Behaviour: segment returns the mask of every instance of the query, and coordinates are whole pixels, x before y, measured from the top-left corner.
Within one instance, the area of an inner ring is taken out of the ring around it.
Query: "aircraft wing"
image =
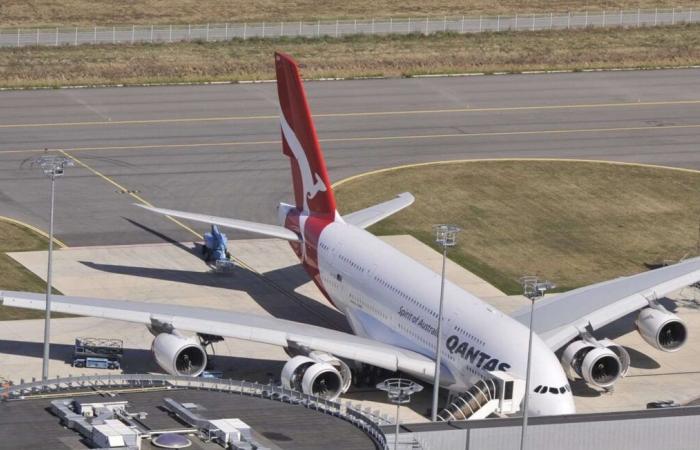
[[[169,216],[176,217],[209,224],[213,224],[224,227],[251,232],[268,236],[293,241],[299,241],[300,239],[298,235],[290,230],[280,226],[259,223],[195,213],[152,207],[135,203],[135,205],[150,211]]]
[[[648,306],[650,302],[663,297],[676,290],[700,281],[700,258],[694,258],[673,265],[587,286],[554,296],[545,298],[536,302],[533,329],[555,352],[588,327],[596,330],[630,313]],[[530,318],[530,305],[514,312],[511,316],[527,326]]]
[[[197,308],[173,305],[53,295],[51,311],[139,323],[149,325],[155,321],[172,325],[177,330],[204,333],[287,347],[292,342],[312,349],[327,352],[341,358],[346,358],[393,371],[401,370],[418,377],[432,377],[434,372],[434,362],[421,354],[350,334],[320,327],[276,318],[214,309]],[[41,310],[45,310],[45,294],[5,291],[0,294],[0,304],[5,306]]]
[[[364,229],[409,206],[415,201],[415,197],[407,192],[403,192],[393,199],[343,216],[343,221]]]

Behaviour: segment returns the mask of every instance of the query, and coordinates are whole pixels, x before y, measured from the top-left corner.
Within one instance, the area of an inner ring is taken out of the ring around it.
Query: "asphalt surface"
[[[291,200],[289,165],[280,150],[275,84],[263,84],[53,90],[0,92],[0,213],[47,229],[49,182],[38,170],[30,168],[30,159],[41,154],[44,148],[63,149],[87,166],[76,166],[57,182],[56,235],[70,245],[123,244],[194,239],[192,234],[176,224],[131,205],[140,199],[162,206],[275,224],[277,202]],[[557,74],[313,82],[306,85],[332,181],[374,169],[424,161],[481,158],[526,157],[555,157],[630,161],[700,169],[700,69]]]

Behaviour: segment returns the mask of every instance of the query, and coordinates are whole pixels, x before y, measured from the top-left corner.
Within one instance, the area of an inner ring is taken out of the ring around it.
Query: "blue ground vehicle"
[[[204,233],[204,244],[202,248],[202,253],[206,262],[216,262],[222,260],[228,261],[230,258],[230,254],[227,249],[228,240],[226,235],[220,232],[216,225],[211,225],[211,231]]]

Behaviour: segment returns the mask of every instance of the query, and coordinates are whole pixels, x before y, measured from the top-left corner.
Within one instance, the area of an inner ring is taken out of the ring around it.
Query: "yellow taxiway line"
[[[700,128],[700,124],[688,124],[684,125],[672,125],[600,128],[538,130],[531,130],[496,132],[455,133],[437,134],[413,135],[379,136],[366,136],[318,139],[322,143],[355,142],[387,141],[396,140],[413,140],[455,138],[490,137],[494,136],[543,135],[615,132],[640,131],[654,131],[678,129],[689,129]],[[267,145],[279,145],[281,140],[263,140],[259,141],[241,141],[173,144],[156,144],[125,146],[81,147],[67,149],[72,152],[89,151],[130,150],[188,148],[213,147],[229,147]],[[10,150],[0,150],[0,154],[19,153],[29,153],[44,152],[46,149],[12,149]]]
[[[15,224],[28,229],[40,235],[48,240],[50,238],[49,234],[42,230],[32,225],[22,221],[12,218],[4,216],[0,216],[0,220]],[[54,236],[53,241],[55,244],[61,248],[68,248],[68,246],[60,240]]]
[[[465,159],[445,160],[417,163],[413,163],[373,170],[347,177],[332,184],[332,188],[334,189],[348,182],[361,178],[377,174],[418,167],[440,165],[468,163],[495,162],[569,162],[584,163],[605,164],[636,167],[670,170],[696,174],[700,174],[700,170],[659,165],[643,163],[589,159],[571,158],[533,158],[491,158]]]
[[[140,203],[153,208],[155,206],[137,194],[128,189],[111,178],[103,174],[85,163],[81,160],[61,149],[60,153],[74,161],[78,165],[93,173],[115,187],[129,195]],[[191,233],[201,240],[203,236],[190,227],[175,218],[168,216],[164,216],[173,222]]]
[[[685,105],[700,104],[700,100],[671,100],[669,101],[625,102],[582,104],[555,105],[510,106],[502,107],[462,108],[423,110],[374,111],[339,113],[327,113],[315,114],[313,118],[360,117],[385,116],[418,115],[497,112],[520,111],[581,109],[639,107]],[[186,123],[240,121],[268,120],[277,119],[279,115],[249,115],[242,116],[200,117],[177,118],[91,121],[40,123],[0,124],[0,129],[21,128],[64,127],[97,126],[165,124],[170,123]]]

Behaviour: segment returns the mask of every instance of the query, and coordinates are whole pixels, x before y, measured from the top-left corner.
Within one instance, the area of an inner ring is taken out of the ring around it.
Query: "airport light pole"
[[[448,247],[452,247],[456,245],[456,235],[461,229],[455,225],[441,224],[433,227],[436,237],[436,243],[442,246],[443,250],[441,285],[438,318],[435,367],[431,419],[434,423],[437,419],[437,413],[440,381],[440,374],[442,342],[441,336],[444,296],[446,257]]]
[[[395,404],[397,408],[396,413],[395,434],[394,449],[397,450],[400,431],[400,423],[399,416],[401,404],[409,404],[412,395],[423,390],[423,386],[409,379],[395,378],[390,378],[376,385],[377,388],[386,392],[390,401]]]
[[[53,155],[44,155],[35,159],[32,164],[41,168],[44,174],[48,176],[51,180],[50,201],[49,247],[48,252],[47,279],[45,317],[44,340],[44,348],[42,366],[42,380],[48,380],[48,371],[50,347],[50,323],[51,301],[52,279],[52,263],[53,241],[55,182],[56,178],[62,176],[64,172],[64,168],[73,165],[73,160],[65,156]]]
[[[524,450],[524,446],[528,421],[528,405],[530,384],[531,356],[533,333],[534,305],[537,300],[543,297],[546,291],[555,287],[553,283],[545,280],[541,281],[535,276],[525,276],[520,279],[523,289],[523,293],[531,302],[529,329],[529,335],[526,370],[526,380],[524,401],[523,408],[523,420],[521,432],[520,446],[520,450]]]

